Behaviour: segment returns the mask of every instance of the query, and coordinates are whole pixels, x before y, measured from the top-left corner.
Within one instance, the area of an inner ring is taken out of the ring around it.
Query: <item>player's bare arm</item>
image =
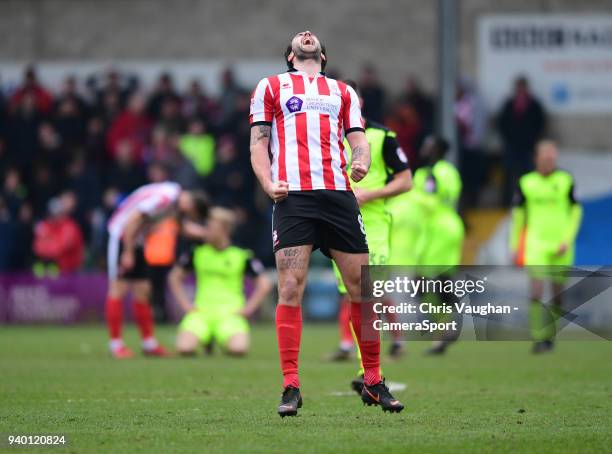
[[[271,130],[270,125],[256,125],[251,128],[251,138],[250,143],[251,161],[252,167],[257,178],[265,192],[276,202],[280,201],[287,197],[289,186],[287,182],[283,181],[273,182],[271,178],[271,165],[268,152]]]
[[[188,220],[184,220],[181,225],[181,231],[182,235],[189,239],[202,241],[206,242],[208,238],[208,229],[206,226],[196,222]]]
[[[370,147],[365,134],[363,131],[352,131],[347,135],[347,139],[352,151],[351,179],[356,182],[361,181],[366,175],[369,169],[371,161]]]
[[[182,310],[186,313],[194,310],[194,306],[187,294],[184,287],[185,272],[181,266],[174,266],[169,274],[168,281],[171,292],[176,301]]]
[[[131,216],[126,225],[122,238],[123,246],[123,250],[120,261],[121,267],[126,270],[132,269],[135,261],[134,252],[136,244],[136,237],[138,233],[145,221],[145,216],[141,213],[136,213]]]
[[[354,193],[360,206],[370,201],[378,199],[384,199],[392,197],[408,191],[412,188],[412,174],[410,168],[392,175],[392,178],[384,187],[372,190],[369,190],[361,188],[353,188]]]
[[[252,316],[262,304],[265,298],[270,292],[272,288],[272,284],[268,277],[261,273],[254,281],[254,288],[252,293],[241,312],[241,315],[248,318]]]

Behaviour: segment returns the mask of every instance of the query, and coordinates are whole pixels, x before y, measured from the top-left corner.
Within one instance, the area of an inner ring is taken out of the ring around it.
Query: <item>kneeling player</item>
[[[230,236],[235,222],[234,214],[229,210],[222,208],[213,208],[210,213],[205,244],[197,246],[190,252],[182,255],[170,274],[170,287],[177,302],[184,311],[185,315],[179,326],[176,347],[180,354],[186,355],[195,354],[199,346],[216,342],[230,355],[242,355],[248,352],[250,341],[248,319],[257,309],[271,289],[271,283],[263,274],[263,265],[248,251],[232,245]],[[196,280],[195,303],[187,296],[183,283],[188,270],[193,270]],[[249,299],[245,301],[244,282],[246,276],[254,278],[254,289]]]

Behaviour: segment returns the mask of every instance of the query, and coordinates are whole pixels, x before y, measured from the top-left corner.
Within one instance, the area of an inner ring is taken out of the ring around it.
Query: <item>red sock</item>
[[[123,311],[123,304],[121,298],[113,298],[109,296],[106,301],[105,312],[107,324],[109,335],[111,339],[121,339],[122,335],[121,333],[122,329]]]
[[[134,317],[139,329],[142,339],[148,339],[154,336],[154,325],[153,312],[151,307],[146,301],[134,300],[132,305]]]
[[[392,312],[386,312],[385,315],[387,322],[391,323],[395,323],[399,322],[399,314]],[[400,342],[402,339],[402,334],[401,330],[392,330],[390,334],[394,342]],[[383,299],[383,305],[387,307],[395,305],[393,300],[389,299]]]
[[[362,362],[364,369],[364,381],[366,385],[372,385],[381,381],[380,368],[380,333],[374,329],[373,323],[378,318],[373,309],[373,304],[366,302],[361,303],[351,302],[351,320],[359,345],[362,357]]]
[[[340,307],[338,317],[338,323],[339,331],[341,342],[341,346],[347,346],[353,344],[353,338],[350,325],[351,311],[351,307],[350,302],[345,295],[340,302]]]
[[[301,307],[296,307],[278,304],[276,310],[276,326],[281,367],[283,375],[283,387],[292,386],[297,388],[300,386],[298,372],[298,360],[302,329],[302,324]]]

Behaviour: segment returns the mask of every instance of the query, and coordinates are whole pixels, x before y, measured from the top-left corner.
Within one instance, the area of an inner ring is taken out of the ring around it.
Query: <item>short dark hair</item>
[[[450,146],[449,142],[443,137],[435,134],[431,134],[426,137],[424,144],[433,147],[437,156],[443,158],[449,150]]]
[[[447,153],[450,147],[449,143],[444,137],[440,136],[435,136],[433,137],[434,141],[434,145],[438,151],[439,155],[443,158]]]
[[[529,81],[526,75],[524,74],[519,74],[515,79],[514,84],[515,82],[515,86],[522,85],[526,87],[529,87]]]
[[[204,220],[208,215],[209,210],[210,206],[210,201],[208,195],[204,191],[198,190],[190,191],[195,208],[198,218]]]
[[[292,47],[291,42],[287,47],[284,53],[284,59],[286,63],[288,69],[290,70],[294,69],[294,66],[292,62],[288,60],[288,58],[292,51]],[[326,67],[327,63],[327,54],[325,46],[321,43],[321,53],[325,55],[325,58],[321,58],[321,70],[324,71]]]

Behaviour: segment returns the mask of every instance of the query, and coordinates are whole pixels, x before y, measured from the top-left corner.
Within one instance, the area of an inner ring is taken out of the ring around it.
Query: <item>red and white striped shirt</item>
[[[343,143],[345,134],[364,128],[358,96],[353,88],[344,83],[327,77],[322,73],[310,78],[305,72],[292,71],[263,79],[259,82],[252,95],[250,111],[250,126],[263,125],[271,125],[272,129],[270,146],[272,155],[272,181],[287,181],[290,191],[304,191],[320,189],[335,190],[351,190],[346,170],[347,158]]]
[[[179,184],[172,182],[163,182],[144,185],[125,198],[114,212],[108,223],[108,231],[111,236],[122,236],[126,225],[131,216],[135,213],[140,213],[145,214],[149,217],[156,218],[170,214],[181,192],[181,188]]]

